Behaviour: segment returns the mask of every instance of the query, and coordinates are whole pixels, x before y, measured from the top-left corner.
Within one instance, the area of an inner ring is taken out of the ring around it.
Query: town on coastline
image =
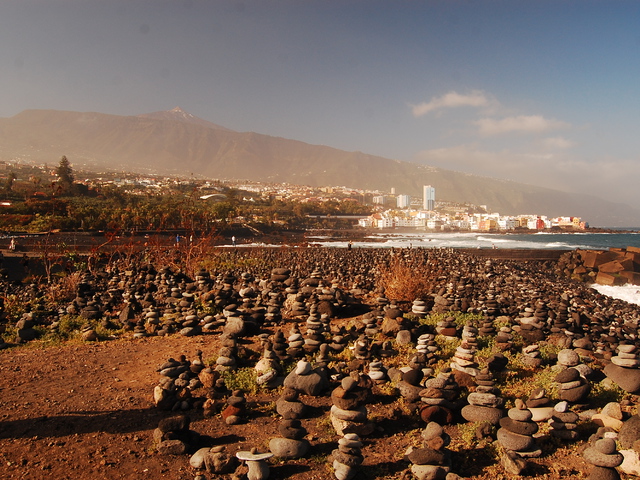
[[[390,196],[377,196],[373,198],[374,204],[381,206],[381,210],[365,218],[359,219],[358,225],[367,228],[385,229],[403,227],[425,228],[431,230],[479,231],[486,232],[511,231],[534,231],[547,230],[582,231],[588,229],[588,224],[579,217],[571,216],[548,217],[540,214],[504,215],[497,213],[488,213],[488,206],[475,206],[452,204],[448,202],[436,202],[435,189],[432,185],[425,185],[423,189],[422,203],[408,195],[395,195],[393,189]]]
[[[187,236],[219,234],[232,228],[244,227],[255,234],[302,231],[321,228],[335,230],[374,229],[381,230],[402,228],[435,231],[465,231],[530,233],[539,231],[580,232],[589,228],[588,223],[578,216],[549,217],[541,214],[503,215],[491,211],[490,206],[451,202],[443,199],[436,200],[436,188],[430,185],[424,186],[422,197],[376,191],[334,186],[319,187],[247,181],[230,181],[162,176],[138,173],[74,171],[64,155],[56,169],[46,165],[31,165],[20,162],[0,162],[0,193],[3,197],[0,213],[0,231],[30,234],[55,231],[132,233],[137,232],[181,232]]]

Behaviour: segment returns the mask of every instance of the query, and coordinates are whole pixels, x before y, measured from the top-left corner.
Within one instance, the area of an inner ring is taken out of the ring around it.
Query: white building
[[[411,205],[411,197],[408,195],[399,195],[396,197],[397,207],[398,208],[409,208]]]
[[[425,185],[423,188],[423,209],[431,211],[435,210],[435,188],[429,185]]]

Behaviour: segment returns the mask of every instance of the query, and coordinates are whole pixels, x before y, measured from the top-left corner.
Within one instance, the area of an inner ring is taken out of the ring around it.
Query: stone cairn
[[[423,442],[423,447],[419,448],[410,447],[405,454],[405,458],[411,462],[411,473],[419,480],[423,480],[443,478],[449,473],[451,466],[451,461],[450,454],[446,447],[450,442],[450,436],[445,433],[441,425],[435,422],[429,422],[421,434]]]
[[[518,317],[515,319],[516,325],[513,326],[513,330],[519,333],[524,338],[526,342],[532,343],[536,343],[544,338],[544,331],[546,315],[546,311],[538,311],[536,316],[536,310],[531,307],[525,307]]]
[[[314,369],[308,361],[304,360],[299,360],[295,369],[288,374],[285,378],[283,384],[285,388],[291,388],[303,394],[314,396],[318,396],[328,387],[329,383],[327,376],[323,369]]]
[[[522,347],[522,362],[527,366],[531,367],[536,368],[541,366],[543,362],[540,351],[540,346],[536,343]]]
[[[244,396],[244,392],[241,390],[234,390],[227,399],[227,406],[222,410],[221,414],[223,419],[227,425],[236,425],[245,422],[246,408],[246,400]]]
[[[577,426],[577,422],[579,419],[579,415],[569,409],[569,404],[565,400],[557,403],[554,407],[552,415],[548,422],[551,427],[550,436],[563,440],[576,440],[578,437]]]
[[[346,433],[338,442],[338,448],[333,450],[331,456],[333,460],[334,475],[339,480],[350,480],[355,476],[358,470],[358,466],[361,465],[364,459],[361,452],[361,449],[363,445],[358,435],[354,433]]]
[[[360,436],[366,436],[371,434],[375,430],[375,425],[368,421],[366,405],[369,399],[372,382],[368,376],[354,373],[342,379],[341,384],[332,391],[331,396],[332,406],[329,414],[333,427],[338,435],[343,435],[346,433],[355,433]]]
[[[420,417],[427,424],[434,421],[441,425],[450,424],[454,421],[454,411],[456,407],[455,401],[459,395],[459,387],[455,380],[451,370],[443,369],[438,375],[425,381],[423,390],[419,393],[422,404],[420,407]]]
[[[158,426],[153,433],[153,441],[158,454],[163,455],[180,455],[185,453],[200,442],[200,436],[197,432],[190,430],[190,418],[184,414],[179,416],[171,417],[160,420]]]
[[[323,334],[324,332],[324,324],[319,319],[317,315],[310,314],[306,322],[306,329],[304,337],[304,344],[303,348],[306,355],[314,355],[319,349],[320,345],[324,343],[325,339]]]
[[[584,402],[590,391],[591,387],[590,383],[580,374],[580,370],[577,368],[580,363],[580,357],[576,352],[570,349],[562,349],[558,354],[556,367],[561,370],[553,380],[559,384],[559,399],[574,404],[580,404]]]
[[[282,367],[278,361],[278,357],[275,352],[271,350],[270,345],[266,345],[261,359],[256,364],[254,368],[258,376],[257,375],[256,383],[267,388],[275,388],[280,385],[281,385],[284,379]]]
[[[428,313],[429,308],[429,304],[425,300],[419,299],[415,299],[412,303],[412,314],[420,318],[424,318]]]
[[[431,366],[436,364],[438,360],[438,355],[437,355],[439,348],[435,340],[435,334],[431,333],[426,333],[419,336],[417,342],[416,349],[418,353],[424,356],[426,366]]]
[[[283,417],[278,427],[278,431],[281,436],[272,438],[269,443],[269,450],[277,457],[284,459],[294,459],[304,457],[309,450],[310,446],[309,442],[304,438],[307,434],[307,430],[301,425],[301,421],[297,418],[294,412],[287,412]]]
[[[279,360],[284,361],[291,359],[287,351],[288,347],[287,340],[281,330],[277,330],[273,335],[272,340],[272,349],[274,353],[275,353]]]
[[[513,473],[520,474],[526,467],[526,458],[537,457],[541,455],[541,450],[537,448],[533,436],[538,430],[538,425],[532,421],[532,414],[527,408],[525,403],[520,399],[516,399],[514,408],[509,409],[507,413],[507,417],[503,417],[500,421],[500,428],[497,433],[497,438],[499,443],[505,451],[505,455],[502,458],[502,462],[509,473]]]
[[[620,344],[617,348],[617,355],[611,357],[611,363],[607,364],[604,369],[605,375],[628,393],[635,393],[640,391],[640,360],[637,355],[637,346],[630,344]]]
[[[191,363],[182,354],[177,361],[171,357],[157,369],[161,376],[159,382],[154,388],[153,394],[154,398],[154,402],[159,409],[164,410],[186,410],[199,405],[199,400],[193,400],[191,392],[202,385],[197,374],[190,370]]]
[[[554,406],[551,405],[551,401],[547,395],[545,388],[534,388],[526,401],[526,405],[533,415],[531,419],[535,422],[548,421],[554,413]]]
[[[505,400],[499,396],[499,391],[495,386],[495,382],[493,376],[487,367],[476,374],[476,381],[477,385],[474,392],[469,393],[467,400],[469,404],[463,407],[461,411],[462,417],[469,422],[488,422],[496,426],[503,416],[503,412],[501,408]]]
[[[616,441],[612,438],[602,438],[594,441],[592,445],[586,448],[583,453],[583,457],[586,462],[594,466],[586,480],[615,480],[620,479],[619,474],[615,468],[622,464],[624,459],[623,455],[618,452],[616,448]]]
[[[453,339],[457,338],[457,329],[454,317],[450,316],[445,318],[444,320],[438,321],[436,327],[435,327],[437,334],[441,335],[449,339]]]
[[[286,351],[287,355],[293,358],[301,358],[304,354],[304,349],[303,349],[305,342],[304,338],[300,331],[295,324],[291,332],[287,338],[288,346]]]
[[[238,463],[237,458],[225,451],[225,446],[220,445],[209,448],[204,447],[196,451],[189,460],[190,466],[199,471],[205,470],[207,472],[213,474],[228,474],[232,473],[236,470]],[[207,478],[203,476],[197,476],[194,478]]]
[[[496,338],[496,346],[502,351],[510,351],[513,347],[513,337],[512,330],[510,326],[502,326],[497,333]],[[497,317],[500,319],[509,317]]]
[[[370,379],[376,384],[384,384],[389,380],[386,369],[381,361],[373,361],[369,363],[368,368],[367,374]]]
[[[475,359],[475,353],[477,349],[476,345],[464,338],[459,346],[458,346],[450,363],[450,367],[453,369],[474,377],[478,374],[478,364]]]
[[[304,418],[307,408],[307,407],[303,402],[299,400],[299,394],[296,390],[289,388],[284,388],[281,395],[276,402],[276,412],[283,417],[298,419]]]

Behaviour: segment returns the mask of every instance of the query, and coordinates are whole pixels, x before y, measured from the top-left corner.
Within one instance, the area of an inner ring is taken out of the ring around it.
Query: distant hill
[[[249,180],[319,186],[337,185],[388,192],[394,186],[397,193],[421,196],[423,185],[430,184],[436,188],[436,197],[445,200],[485,205],[492,211],[504,214],[531,214],[580,216],[596,226],[640,226],[640,210],[591,196],[574,194],[492,178],[473,175],[370,155],[250,132],[237,132],[201,119],[176,108],[170,111],[131,116],[120,116],[97,113],[44,110],[27,110],[10,118],[0,119],[0,161],[21,159],[54,164],[65,154],[74,166],[164,174],[200,175],[208,178]]]

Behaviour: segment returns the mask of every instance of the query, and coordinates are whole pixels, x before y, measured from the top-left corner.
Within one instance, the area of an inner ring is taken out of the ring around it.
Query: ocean
[[[465,248],[530,249],[570,250],[579,249],[607,250],[613,248],[640,247],[640,232],[632,233],[546,233],[522,234],[455,233],[401,232],[381,232],[371,234],[361,240],[352,242],[353,248]],[[640,305],[640,286],[630,285],[612,287],[594,284],[592,287],[604,295]],[[325,236],[307,237],[310,243],[318,246],[343,248],[347,247],[348,241]]]
[[[353,242],[353,247],[372,248],[407,248],[412,247],[435,248],[487,248],[510,249],[540,249],[561,250],[588,249],[607,250],[611,248],[625,248],[631,246],[640,248],[640,232],[634,233],[546,233],[522,234],[457,233],[398,232],[382,232],[371,234],[361,240]],[[310,243],[321,246],[330,247],[347,247],[347,241],[330,237],[306,237]]]

